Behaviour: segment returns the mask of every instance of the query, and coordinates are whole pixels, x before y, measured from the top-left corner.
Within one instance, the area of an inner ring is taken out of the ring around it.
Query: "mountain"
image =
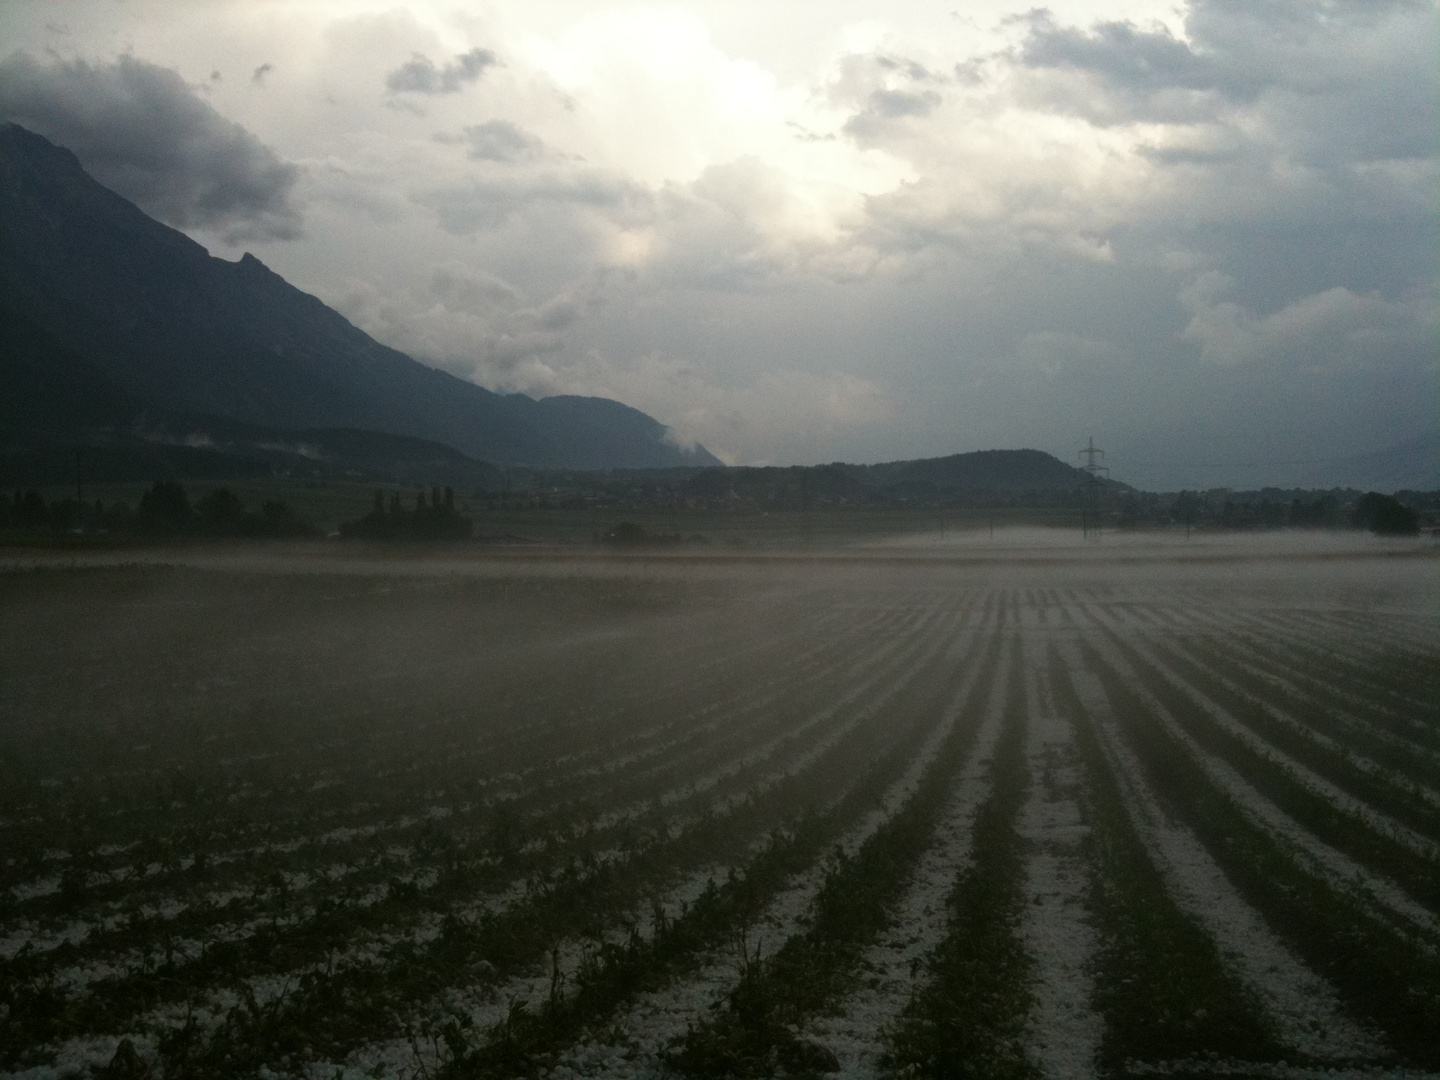
[[[668,428],[640,410],[609,399],[560,394],[535,401],[522,396],[507,399],[522,415],[535,418],[537,425],[557,427],[570,432],[576,448],[576,467],[597,469],[616,467],[615,462],[640,460],[657,444],[668,445]],[[685,461],[672,464],[714,466],[722,463],[700,447]]]
[[[45,328],[12,307],[0,295],[0,430],[22,437],[48,433],[71,438],[76,431],[128,423],[141,412],[138,403],[94,365],[55,339]]]
[[[93,480],[128,481],[175,477],[200,478],[259,476],[279,472],[310,476],[362,475],[396,481],[443,482],[465,487],[495,488],[502,482],[499,470],[439,442],[350,428],[275,428],[205,414],[182,414],[145,406],[30,318],[16,311],[0,298],[0,486],[66,484],[75,477],[77,447],[82,455],[84,473]],[[663,439],[663,426],[637,412],[651,427]],[[631,457],[642,457],[642,448],[631,446]],[[621,439],[630,432],[623,427],[612,437]]]
[[[74,154],[12,123],[0,127],[0,296],[18,319],[47,333],[67,359],[62,375],[69,392],[84,394],[78,362],[98,373],[95,394],[166,415],[201,415],[281,429],[359,429],[444,443],[474,460],[551,467],[657,467],[719,464],[702,446],[691,450],[669,443],[665,426],[634,409],[604,399],[567,397],[542,399],[497,394],[428,366],[377,342],[313,296],[298,290],[247,252],[237,263],[215,258],[193,240],[158,222],[87,175]]]

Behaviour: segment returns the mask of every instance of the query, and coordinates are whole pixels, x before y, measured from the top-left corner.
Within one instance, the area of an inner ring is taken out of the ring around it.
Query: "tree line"
[[[1420,531],[1423,511],[1433,520],[1436,508],[1427,504],[1427,493],[1401,492],[1405,500],[1375,492],[1360,494],[1350,490],[1314,493],[1267,490],[1256,492],[1186,492],[1164,494],[1136,492],[1099,500],[1101,513],[1112,525],[1124,528],[1185,526],[1214,531],[1236,531],[1282,529],[1365,529],[1380,535],[1414,535]]]
[[[75,499],[58,499],[48,502],[38,490],[15,491],[11,499],[0,498],[0,528],[30,533],[61,533],[81,531],[119,535],[179,537],[184,536],[254,538],[288,538],[314,535],[316,530],[280,500],[264,500],[257,510],[250,510],[228,486],[215,489],[193,503],[182,483],[174,480],[159,481],[142,494],[136,509],[120,501],[107,506],[99,499],[92,504]]]
[[[453,488],[432,487],[428,503],[424,489],[418,492],[413,508],[405,507],[398,493],[391,493],[387,499],[383,490],[375,489],[373,508],[362,518],[342,524],[339,531],[342,537],[389,540],[449,540],[470,538],[473,527],[472,522],[457,512]]]

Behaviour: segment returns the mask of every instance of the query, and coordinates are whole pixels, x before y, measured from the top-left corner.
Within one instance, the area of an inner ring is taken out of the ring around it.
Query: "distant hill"
[[[662,501],[680,498],[695,506],[744,506],[786,508],[823,505],[895,503],[974,505],[1062,505],[1084,499],[1090,475],[1038,449],[980,451],[943,457],[867,465],[839,463],[811,466],[728,467],[615,470],[602,474],[565,470],[538,470],[512,475],[511,482],[517,486],[570,491],[589,491],[634,501],[637,491],[648,491]],[[1109,492],[1122,493],[1134,490],[1122,483],[1101,479],[1100,485]]]
[[[11,389],[23,391],[0,419],[32,430],[52,420],[134,413],[215,417],[276,429],[352,429],[444,443],[471,459],[546,467],[657,467],[719,464],[706,450],[674,446],[664,425],[637,410],[605,399],[570,397],[541,399],[493,393],[380,344],[314,297],[295,288],[248,253],[237,262],[223,261],[90,178],[73,154],[14,124],[0,125],[0,293],[12,324],[48,335],[50,344],[24,343],[4,360]]]
[[[866,467],[868,477],[874,485],[920,495],[988,491],[1070,491],[1089,480],[1089,474],[1042,451],[1021,448],[1017,450],[987,450],[940,457],[871,465]],[[1123,489],[1125,485],[1102,480],[1107,487]]]

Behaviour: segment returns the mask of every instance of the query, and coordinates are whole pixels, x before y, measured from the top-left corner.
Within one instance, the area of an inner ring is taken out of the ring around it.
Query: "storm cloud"
[[[490,50],[475,48],[458,56],[450,63],[441,68],[423,54],[415,54],[411,60],[389,74],[386,79],[386,87],[391,94],[412,93],[432,95],[457,93],[467,85],[476,82],[487,68],[497,63],[497,58]]]
[[[300,169],[283,159],[242,126],[222,116],[173,70],[125,55],[108,64],[90,64],[83,60],[41,62],[19,51],[0,62],[0,116],[43,134],[74,152],[91,174],[162,221],[177,227],[210,229],[235,238],[294,239],[301,234],[301,214],[292,198]]]

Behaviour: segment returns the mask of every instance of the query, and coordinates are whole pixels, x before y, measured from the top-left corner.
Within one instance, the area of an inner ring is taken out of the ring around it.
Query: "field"
[[[931,1076],[966,1077],[1440,1075],[1440,559],[1428,540],[1387,543],[1363,536],[1080,543],[1077,535],[1003,530],[998,538],[912,539],[824,554],[737,551],[611,556],[554,549],[398,552],[325,545],[8,555],[0,575],[0,1075],[19,1077],[566,1077]]]

